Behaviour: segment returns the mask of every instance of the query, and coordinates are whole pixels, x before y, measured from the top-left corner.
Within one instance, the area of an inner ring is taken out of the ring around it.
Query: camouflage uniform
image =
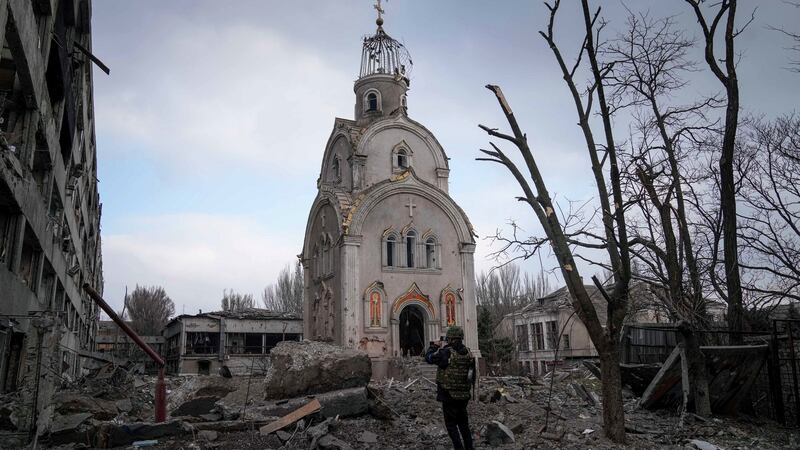
[[[467,406],[470,399],[475,376],[475,359],[470,350],[463,343],[463,330],[459,327],[451,327],[446,334],[451,344],[440,348],[433,344],[428,350],[425,357],[427,362],[437,365],[437,400],[442,401],[445,425],[455,449],[474,449],[468,421]]]

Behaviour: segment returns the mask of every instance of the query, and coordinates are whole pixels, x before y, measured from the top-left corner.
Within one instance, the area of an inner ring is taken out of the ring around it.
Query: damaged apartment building
[[[97,165],[93,111],[91,36],[91,1],[85,0],[0,0],[0,21],[2,48],[0,63],[0,350],[0,387],[4,411],[13,410],[9,420],[0,420],[0,433],[23,435],[34,427],[38,412],[49,402],[54,386],[61,382],[81,375],[86,355],[93,351],[99,309],[81,289],[85,282],[103,292],[100,229],[101,208],[97,187]]]
[[[249,308],[236,311],[222,311],[192,315],[181,315],[174,318],[168,323],[162,333],[165,339],[164,349],[167,371],[172,374],[196,374],[203,375],[216,374],[223,365],[236,374],[264,372],[267,368],[269,351],[282,341],[300,341],[303,336],[303,320],[299,315],[256,308]]]

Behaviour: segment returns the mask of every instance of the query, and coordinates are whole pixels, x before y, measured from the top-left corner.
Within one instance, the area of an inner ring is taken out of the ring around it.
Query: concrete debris
[[[365,353],[352,349],[347,349],[326,343],[306,341],[282,341],[270,353],[271,365],[267,372],[265,381],[266,387],[266,398],[279,399],[349,388],[366,386],[372,375],[370,358]]]
[[[151,424],[154,377],[128,374],[117,387],[107,380],[77,381],[58,394],[65,404],[53,403],[47,428],[40,431],[40,445],[46,449],[70,443],[74,446],[65,448],[130,446],[135,441],[158,440],[157,448],[214,449],[355,449],[390,448],[403,450],[451,448],[451,444],[443,423],[441,404],[436,401],[436,387],[419,375],[370,382],[367,387],[359,386],[279,399],[265,399],[267,386],[262,377],[243,377],[234,375],[230,380],[217,375],[167,378],[170,393],[169,412],[173,417],[197,406],[196,410],[164,424]],[[609,450],[619,448],[603,436],[600,381],[585,367],[558,367],[544,379],[521,377],[482,377],[479,381],[476,398],[467,405],[475,441],[480,447]],[[628,448],[645,449],[717,450],[734,448],[771,450],[800,448],[800,432],[780,427],[767,420],[723,417],[701,418],[689,413],[678,415],[665,410],[653,411],[637,408],[638,399],[632,394],[624,399]],[[112,408],[116,414],[110,419],[100,419],[95,414],[105,418]],[[258,431],[267,427],[275,431],[264,434]],[[97,398],[101,407],[88,405]],[[74,411],[85,404],[90,410]],[[88,401],[78,402],[75,397],[82,397]],[[0,404],[0,412],[10,405]]]
[[[266,435],[272,433],[296,422],[306,416],[319,411],[321,406],[318,400],[314,399],[312,401],[290,413],[284,416],[278,420],[262,427],[259,432],[263,435]]]
[[[189,416],[198,417],[211,413],[220,397],[210,396],[203,396],[191,399],[183,403],[177,408],[170,412],[171,417]]]
[[[220,434],[216,431],[212,430],[202,430],[197,433],[198,438],[202,440],[209,441],[215,441],[218,439],[219,435]]]
[[[501,422],[494,420],[487,425],[485,433],[485,439],[487,444],[491,446],[496,446],[504,444],[515,443],[515,437],[513,432]]]
[[[53,402],[55,406],[55,411],[62,415],[67,415],[77,413],[88,413],[93,417],[99,420],[107,420],[115,418],[119,412],[115,401],[105,399],[96,397],[89,397],[78,393],[61,392],[54,395]]]
[[[350,445],[343,441],[329,434],[326,434],[320,438],[317,442],[317,447],[310,447],[313,448],[329,449],[340,450],[351,450],[353,449]]]
[[[363,431],[359,436],[358,441],[363,443],[372,444],[377,444],[378,440],[378,436],[374,433],[369,431]]]
[[[290,433],[283,430],[279,430],[275,433],[281,441],[285,443],[286,442],[290,440],[294,435],[293,433]]]
[[[692,448],[699,450],[723,450],[722,448],[703,440],[694,439],[689,441],[689,445],[693,446]]]
[[[191,434],[192,428],[184,422],[179,420],[174,420],[161,423],[122,423],[104,422],[97,428],[95,447],[108,448],[127,445],[137,441],[151,440],[167,436],[177,436]]]

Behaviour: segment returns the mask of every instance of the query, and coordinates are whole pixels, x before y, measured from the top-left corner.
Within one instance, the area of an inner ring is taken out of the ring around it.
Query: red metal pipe
[[[145,342],[141,338],[105,301],[88,283],[84,283],[83,288],[89,295],[112,320],[159,366],[159,376],[156,384],[155,401],[155,421],[158,423],[166,421],[166,388],[164,380],[164,372],[165,360]]]

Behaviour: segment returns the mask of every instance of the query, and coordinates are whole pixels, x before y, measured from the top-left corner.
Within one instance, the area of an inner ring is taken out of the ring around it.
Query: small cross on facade
[[[413,203],[413,200],[410,196],[408,202],[405,206],[409,208],[409,216],[412,217],[413,217],[413,208],[417,207],[418,206]]]
[[[374,9],[376,9],[378,13],[378,18],[380,21],[382,13],[385,13],[381,6],[381,0],[376,0],[376,4],[374,5]]]

